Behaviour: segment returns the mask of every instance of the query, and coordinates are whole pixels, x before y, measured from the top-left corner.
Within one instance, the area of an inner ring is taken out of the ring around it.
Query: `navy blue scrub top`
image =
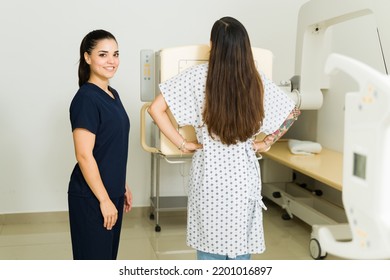
[[[97,163],[103,183],[108,193],[111,198],[117,198],[124,195],[125,191],[129,136],[130,126],[130,121],[126,112],[121,102],[117,91],[110,87],[110,89],[116,99],[111,98],[107,93],[97,86],[91,83],[85,83],[78,91],[71,102],[70,109],[70,118],[72,131],[77,128],[84,128],[96,135],[95,144],[93,151],[93,155]],[[77,196],[90,197],[94,195],[84,178],[78,164],[76,164],[71,175],[69,185],[68,194]]]

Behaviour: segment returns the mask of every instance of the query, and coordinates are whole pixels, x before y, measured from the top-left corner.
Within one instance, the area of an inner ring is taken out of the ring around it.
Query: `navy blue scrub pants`
[[[120,233],[122,224],[124,201],[124,196],[112,200],[118,211],[118,219],[114,227],[110,231],[103,227],[103,218],[98,201],[95,197],[89,198],[68,195],[68,200],[70,227],[72,245],[73,257],[74,260],[116,260],[119,246]]]

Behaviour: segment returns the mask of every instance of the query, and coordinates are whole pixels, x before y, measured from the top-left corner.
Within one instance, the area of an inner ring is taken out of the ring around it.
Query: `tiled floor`
[[[186,219],[185,212],[165,212],[160,215],[161,232],[154,232],[155,222],[149,219],[148,209],[144,208],[134,209],[133,213],[125,215],[121,238],[120,248],[118,259],[123,260],[192,260],[196,258],[194,250],[186,246],[185,238],[186,232]],[[68,221],[66,213],[57,214],[55,222],[49,218],[43,222],[38,219],[27,216],[24,221],[13,222],[12,215],[0,221],[0,260],[7,260],[68,260],[72,258]],[[296,218],[287,221],[282,219],[283,210],[271,201],[265,201],[269,210],[264,213],[264,226],[267,251],[260,255],[254,255],[252,259],[285,260],[311,260],[309,245],[311,227]],[[336,257],[329,255],[325,259],[338,259]]]

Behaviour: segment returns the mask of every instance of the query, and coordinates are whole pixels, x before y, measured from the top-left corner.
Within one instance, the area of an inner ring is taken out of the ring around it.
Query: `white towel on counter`
[[[322,148],[321,144],[315,142],[309,141],[304,141],[293,139],[289,139],[288,141],[288,145],[291,152],[291,153],[295,154],[299,154],[308,155],[319,153],[321,152]]]

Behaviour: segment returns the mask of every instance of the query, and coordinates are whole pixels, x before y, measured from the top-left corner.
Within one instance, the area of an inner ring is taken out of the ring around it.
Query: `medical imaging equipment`
[[[168,79],[188,68],[197,64],[208,62],[209,49],[209,45],[194,45],[173,48],[168,48],[155,52],[151,50],[142,50],[140,55],[141,69],[141,101],[146,102],[141,109],[141,145],[145,151],[151,153],[151,190],[150,198],[152,211],[149,218],[156,220],[155,231],[161,231],[161,227],[159,223],[159,212],[166,211],[172,211],[186,209],[187,205],[187,196],[160,196],[160,158],[171,164],[182,164],[191,159],[192,154],[182,154],[175,145],[171,143],[152,121],[152,127],[148,126],[146,115],[150,103],[159,92],[158,87],[159,83]],[[272,78],[272,71],[273,55],[269,50],[258,48],[252,48],[254,58],[256,65],[267,77]],[[181,135],[189,141],[195,140],[196,138],[194,129],[190,126],[180,127],[175,120],[171,113],[168,111],[169,117]],[[150,137],[146,139],[148,133]]]
[[[330,76],[324,75],[323,70],[326,60],[332,49],[332,42],[327,37],[329,28],[338,24],[369,15],[375,19],[376,28],[375,33],[377,49],[381,55],[385,74],[387,71],[386,61],[390,59],[390,40],[390,26],[388,22],[388,9],[384,8],[389,5],[387,0],[346,0],[342,1],[334,0],[310,0],[300,8],[298,19],[295,62],[295,75],[291,79],[291,90],[297,105],[302,110],[316,110],[321,108],[323,104],[323,89],[329,89]],[[326,225],[332,232],[334,238],[338,240],[349,241],[353,235],[347,222],[348,218],[344,209],[315,194],[309,194],[296,184],[291,182],[292,170],[297,171],[343,194],[343,183],[342,179],[343,165],[343,153],[325,149],[318,155],[312,157],[300,158],[290,155],[284,143],[276,143],[262,163],[264,196],[272,200],[285,209],[287,213],[285,216],[291,218],[295,215],[312,226],[312,230],[309,248],[311,256],[315,259],[321,259],[326,257],[327,253],[319,238],[319,228]],[[361,160],[360,156],[356,154],[356,160]],[[341,166],[336,171],[335,166]]]
[[[342,195],[344,207],[346,212],[352,237],[351,241],[339,240],[333,236],[332,231],[345,227],[344,225],[324,226],[319,228],[319,241],[324,250],[332,254],[349,259],[385,259],[390,257],[390,173],[388,169],[390,162],[390,77],[354,59],[337,54],[331,54],[327,60],[325,72],[329,74],[340,70],[350,75],[359,84],[359,91],[346,93],[345,102],[345,123],[343,169],[343,188]]]
[[[143,149],[151,154],[151,167],[150,198],[151,208],[150,219],[155,219],[155,231],[160,233],[161,229],[159,222],[159,213],[163,211],[172,211],[183,210],[187,208],[187,196],[161,196],[160,193],[160,160],[164,159],[171,164],[184,164],[191,159],[191,154],[182,155],[175,145],[169,141],[153,122],[151,126],[148,126],[146,116],[148,108],[155,97],[159,93],[158,84],[163,81],[179,73],[190,66],[206,62],[208,58],[209,48],[207,45],[197,45],[195,46],[187,46],[175,48],[168,48],[155,52],[152,50],[142,50],[140,55],[141,61],[141,101],[146,102],[142,107],[140,116],[141,124],[141,145]],[[192,128],[187,126],[183,127],[179,127],[172,115],[168,110],[169,117],[174,124],[181,135],[190,141],[195,140],[195,134]],[[147,131],[150,135],[148,141],[146,138]]]
[[[301,109],[318,109],[321,107],[323,100],[321,89],[328,88],[328,77],[323,74],[323,66],[331,48],[330,42],[326,40],[326,30],[330,27],[343,22],[369,15],[374,16],[377,27],[377,36],[385,68],[387,73],[386,61],[390,61],[390,52],[387,53],[382,50],[390,50],[390,26],[388,23],[388,9],[384,8],[389,5],[387,0],[311,0],[304,4],[299,11],[297,31],[295,62],[295,76],[291,80],[293,84],[292,88],[296,96],[296,102]]]

